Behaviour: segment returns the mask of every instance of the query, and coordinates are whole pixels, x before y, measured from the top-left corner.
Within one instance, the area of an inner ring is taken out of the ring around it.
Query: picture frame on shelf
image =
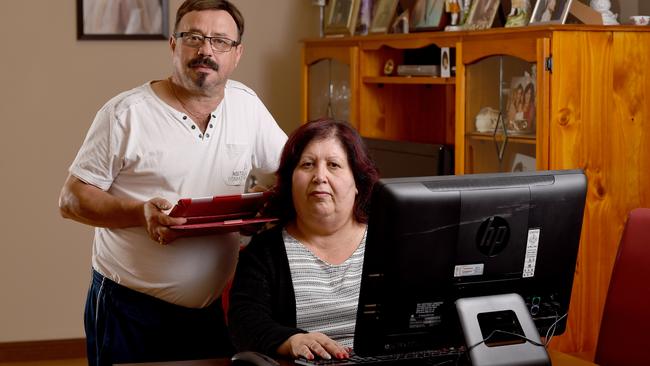
[[[169,36],[169,4],[168,0],[144,0],[136,2],[122,2],[117,6],[106,6],[106,1],[96,0],[77,0],[77,40],[167,40]]]
[[[508,134],[513,135],[535,134],[536,92],[535,80],[527,73],[523,76],[517,76],[512,78],[508,95],[507,103],[503,112],[505,126]]]
[[[439,30],[442,29],[446,24],[445,0],[416,0],[413,4],[410,10],[410,32]]]
[[[395,18],[391,26],[391,32],[394,33],[400,33],[404,34],[409,33],[409,11],[410,10],[406,9],[401,14],[396,17]]]
[[[536,171],[536,158],[520,153],[516,153],[514,157],[511,169],[511,172],[519,172]]]
[[[563,24],[565,23],[572,4],[573,0],[537,0],[530,19],[529,25],[542,24]]]
[[[397,7],[399,0],[375,0],[372,19],[370,29],[370,33],[388,33],[391,26],[396,13]]]
[[[466,29],[473,30],[479,30],[491,28],[500,4],[500,0],[488,0],[478,1],[476,0],[472,2],[468,17],[465,26]]]
[[[327,35],[353,35],[355,30],[359,10],[360,0],[330,0],[326,6],[325,13],[326,13],[324,29],[324,33]]]
[[[443,47],[439,50],[441,50],[441,58],[440,77],[444,78],[448,78],[451,77],[451,63],[450,48],[448,47]]]
[[[359,0],[359,7],[358,16],[355,28],[354,35],[368,35],[371,24],[373,5],[373,0]]]

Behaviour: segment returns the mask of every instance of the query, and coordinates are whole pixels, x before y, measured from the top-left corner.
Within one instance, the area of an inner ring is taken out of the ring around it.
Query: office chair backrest
[[[602,366],[619,365],[636,365],[647,364],[650,359],[650,208],[640,208],[631,211],[624,230],[614,265],[604,308],[596,352],[595,362]]]

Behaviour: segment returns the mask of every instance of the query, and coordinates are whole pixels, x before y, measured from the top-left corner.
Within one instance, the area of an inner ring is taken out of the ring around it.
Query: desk
[[[222,359],[201,360],[189,361],[161,362],[129,364],[121,364],[118,366],[230,366],[231,364],[230,359]],[[553,366],[594,366],[594,363],[553,350],[548,350]],[[295,364],[290,360],[280,360],[281,366],[294,366]]]

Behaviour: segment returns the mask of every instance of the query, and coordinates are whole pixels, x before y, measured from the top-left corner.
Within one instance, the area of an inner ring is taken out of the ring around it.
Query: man
[[[92,258],[93,275],[86,306],[85,321],[90,365],[146,361],[211,358],[228,355],[231,351],[221,307],[220,294],[235,268],[239,245],[238,237],[222,235],[183,237],[169,226],[185,223],[185,219],[169,217],[166,213],[179,198],[243,193],[247,175],[253,168],[270,173],[276,169],[286,136],[253,91],[240,83],[228,79],[242,55],[243,18],[235,6],[225,0],[186,0],[177,11],[173,37],[169,39],[173,62],[172,76],[165,80],[154,81],[119,95],[108,102],[98,113],[74,162],[60,196],[60,209],[63,216],[96,227]]]

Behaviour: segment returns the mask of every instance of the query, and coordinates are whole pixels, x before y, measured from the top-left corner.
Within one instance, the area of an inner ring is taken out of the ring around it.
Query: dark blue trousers
[[[92,281],[88,294],[85,311],[85,329],[87,341],[87,353],[89,364],[99,366],[123,363],[187,360],[211,358],[228,357],[233,353],[226,326],[220,298],[211,305],[202,309],[185,308],[127,288],[110,280],[93,270]]]

